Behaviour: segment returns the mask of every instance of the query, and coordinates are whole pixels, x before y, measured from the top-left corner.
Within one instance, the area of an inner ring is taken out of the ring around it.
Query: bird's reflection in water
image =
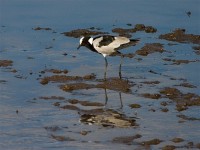
[[[80,122],[91,125],[93,124],[98,125],[100,125],[104,127],[117,127],[124,128],[131,127],[135,127],[137,126],[136,121],[136,117],[130,117],[125,114],[121,111],[123,107],[121,92],[119,92],[120,105],[120,109],[115,109],[107,108],[108,97],[107,90],[106,88],[104,89],[105,93],[105,106],[104,108],[94,109],[89,110],[80,112]]]
[[[107,106],[108,98],[107,89],[106,88],[104,89],[105,93],[105,108]],[[120,109],[122,109],[123,108],[123,104],[122,99],[121,92],[119,92],[119,96],[120,104]]]

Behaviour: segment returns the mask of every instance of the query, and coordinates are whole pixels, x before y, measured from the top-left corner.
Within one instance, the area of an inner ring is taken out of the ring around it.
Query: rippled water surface
[[[185,1],[171,1],[134,1],[128,0],[124,1],[64,0],[59,1],[51,0],[45,1],[33,0],[0,0],[0,130],[0,149],[14,149],[18,150],[27,149],[102,149],[162,149],[166,148],[189,149],[200,149],[200,131],[200,56],[198,35],[200,35],[200,4],[199,0]],[[104,68],[104,61],[102,56],[92,52],[82,46],[81,50],[76,50],[79,43],[79,38],[70,37],[60,33],[81,29],[87,29],[91,31],[107,32],[113,35],[119,35],[112,30],[118,28],[128,29],[133,28],[137,24],[141,24],[155,28],[156,32],[150,33],[139,31],[128,34],[133,38],[140,38],[140,42],[136,46],[127,48],[121,51],[125,54],[133,54],[131,58],[124,57],[122,67],[122,80],[118,78],[119,57],[108,57],[108,82],[103,82]],[[172,41],[159,38],[161,34],[173,33],[177,29],[184,29],[186,35],[192,35],[197,38],[197,42],[189,41],[187,36],[184,41]],[[146,56],[138,54],[137,51],[152,43],[160,43],[162,52],[153,52]],[[11,64],[1,65],[5,60],[11,60]]]

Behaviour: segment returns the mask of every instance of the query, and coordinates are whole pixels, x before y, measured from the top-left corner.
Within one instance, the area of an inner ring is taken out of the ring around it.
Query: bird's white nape
[[[84,37],[81,37],[80,42],[80,46],[82,44]]]
[[[92,46],[93,44],[93,38],[91,37],[88,41]]]

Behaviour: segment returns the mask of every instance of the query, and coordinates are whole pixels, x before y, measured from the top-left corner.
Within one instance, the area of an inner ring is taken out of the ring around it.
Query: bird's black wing
[[[104,36],[99,36],[94,39],[94,40],[99,38],[103,38],[102,39],[99,43],[99,46],[98,47],[106,46],[113,42],[115,40],[114,36],[108,35],[102,35]]]

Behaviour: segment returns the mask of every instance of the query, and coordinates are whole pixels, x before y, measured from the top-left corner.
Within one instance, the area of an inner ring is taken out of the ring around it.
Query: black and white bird
[[[92,51],[103,55],[105,59],[105,67],[104,78],[106,81],[106,76],[108,63],[106,57],[107,56],[120,55],[121,57],[121,61],[123,56],[118,50],[122,49],[127,47],[136,45],[138,43],[139,39],[130,39],[126,37],[118,36],[104,35],[100,35],[102,36],[92,37],[81,37],[80,39],[80,43],[77,49],[78,49],[82,46],[84,46],[91,50]],[[119,68],[119,75],[121,79],[121,66],[122,60],[121,62]]]

